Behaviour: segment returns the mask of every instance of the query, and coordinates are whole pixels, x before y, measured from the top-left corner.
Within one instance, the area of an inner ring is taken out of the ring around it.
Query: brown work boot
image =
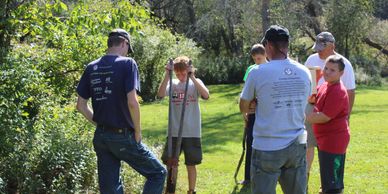
[[[188,189],[187,194],[196,194],[196,191],[194,190],[189,190]]]

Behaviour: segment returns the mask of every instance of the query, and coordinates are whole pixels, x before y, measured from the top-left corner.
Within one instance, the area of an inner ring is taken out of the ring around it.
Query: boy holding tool
[[[172,69],[171,65],[167,63],[165,76],[159,87],[158,93],[158,97],[162,98],[166,96],[171,88],[172,90],[171,103],[171,120],[169,126],[171,126],[172,144],[173,153],[177,150],[176,143],[179,137],[179,128],[184,98],[186,96],[187,100],[182,124],[183,128],[181,135],[182,138],[181,145],[178,149],[183,150],[185,158],[185,164],[187,169],[188,175],[189,189],[188,194],[192,194],[195,193],[195,187],[197,174],[196,169],[196,165],[200,164],[202,159],[201,138],[201,117],[198,99],[199,96],[206,101],[209,97],[209,91],[200,79],[196,78],[194,74],[194,67],[189,64],[190,59],[185,56],[179,56],[173,62],[173,69],[177,78],[172,80],[171,87],[168,86],[170,73]],[[162,157],[163,162],[168,165],[171,164],[171,160],[168,156],[167,151],[167,147],[166,145]],[[172,165],[174,165],[177,169],[177,160]],[[178,159],[180,152],[177,156],[173,156],[176,160]],[[187,90],[185,93],[185,87],[187,83]]]

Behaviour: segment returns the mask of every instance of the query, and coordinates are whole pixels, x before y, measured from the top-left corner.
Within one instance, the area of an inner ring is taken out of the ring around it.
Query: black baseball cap
[[[120,28],[112,30],[109,34],[109,37],[111,37],[115,36],[123,38],[127,40],[129,45],[128,52],[128,53],[132,53],[134,52],[131,44],[130,38],[130,34],[126,31],[122,29],[118,29]]]
[[[288,29],[282,26],[278,25],[272,25],[266,30],[265,35],[261,41],[262,45],[265,41],[277,42],[280,41],[284,41],[288,42],[290,37]]]

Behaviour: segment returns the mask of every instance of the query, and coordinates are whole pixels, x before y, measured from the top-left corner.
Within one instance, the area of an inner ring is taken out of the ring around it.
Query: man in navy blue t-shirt
[[[153,154],[141,141],[140,108],[136,91],[140,89],[140,84],[137,65],[134,59],[125,56],[129,53],[133,52],[130,42],[130,37],[129,33],[121,29],[116,29],[109,33],[107,54],[100,58],[88,64],[81,78],[77,88],[78,97],[77,108],[87,120],[96,125],[96,129],[93,142],[97,157],[98,173],[100,192],[108,194],[115,193],[123,194],[123,187],[120,177],[121,160],[127,162],[131,167],[144,176],[147,180],[144,186],[143,193],[152,194],[162,193],[166,170]],[[89,107],[87,103],[90,97],[92,100],[92,108]]]

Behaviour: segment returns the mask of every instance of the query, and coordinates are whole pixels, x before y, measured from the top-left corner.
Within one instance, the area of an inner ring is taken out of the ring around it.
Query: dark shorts
[[[335,154],[322,151],[321,152],[318,148],[318,153],[320,169],[322,192],[327,193],[333,193],[331,192],[339,193],[344,189],[344,185],[343,181],[344,177],[345,157],[346,154]]]
[[[202,155],[201,138],[182,138],[181,151],[182,152],[183,150],[185,159],[185,165],[189,165],[189,166],[201,164],[202,159]],[[167,151],[168,147],[167,144],[167,140],[166,142],[162,156],[162,160],[164,164],[166,164],[168,159],[168,155]],[[173,137],[173,153],[176,151],[175,147],[177,139],[177,137]]]

